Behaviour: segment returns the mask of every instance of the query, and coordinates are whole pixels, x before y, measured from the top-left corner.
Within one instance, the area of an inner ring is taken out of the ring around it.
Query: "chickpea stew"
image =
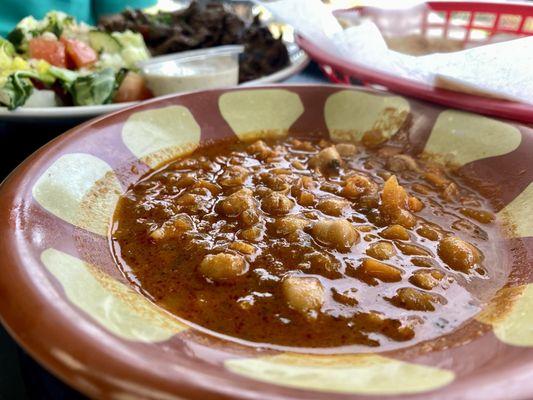
[[[250,342],[277,347],[310,348],[391,349],[438,337],[451,332],[473,317],[506,281],[510,268],[500,226],[496,221],[489,201],[480,194],[470,180],[422,157],[414,158],[404,152],[405,143],[399,141],[366,147],[350,143],[335,143],[315,136],[247,142],[227,141],[205,146],[149,175],[130,188],[121,199],[115,212],[111,238],[113,251],[126,277],[152,300],[184,319],[215,332]]]

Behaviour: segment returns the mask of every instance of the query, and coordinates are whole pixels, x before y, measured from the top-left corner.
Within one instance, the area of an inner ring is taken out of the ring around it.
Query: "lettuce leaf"
[[[76,79],[80,76],[77,72],[63,68],[58,67],[54,66],[50,66],[47,72],[49,74],[61,82],[61,83],[65,88],[69,88]]]
[[[9,41],[0,36],[0,52],[3,56],[11,58],[15,55],[15,49],[12,43]]]
[[[38,78],[37,74],[30,71],[20,71],[14,73],[9,76],[4,84],[0,89],[0,105],[6,106],[10,110],[12,110],[25,104],[25,103],[32,93],[34,88],[32,83],[29,78]]]
[[[74,105],[81,106],[107,104],[111,102],[118,85],[115,73],[112,68],[106,68],[100,71],[85,76],[81,76],[75,79],[68,89],[72,97]]]

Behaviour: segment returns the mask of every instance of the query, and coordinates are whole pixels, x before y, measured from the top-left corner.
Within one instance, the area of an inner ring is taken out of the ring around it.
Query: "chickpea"
[[[385,317],[381,314],[374,311],[372,311],[368,313],[363,313],[362,315],[364,318],[365,322],[370,329],[375,330],[381,330],[386,321]]]
[[[324,213],[333,216],[340,216],[345,208],[349,207],[350,203],[347,200],[339,198],[326,198],[328,199],[323,199],[318,202],[317,208]]]
[[[479,250],[469,243],[457,237],[449,236],[440,241],[438,247],[438,254],[443,261],[452,269],[467,273],[477,264],[481,262],[482,256]]]
[[[387,168],[393,172],[412,171],[418,171],[418,166],[415,160],[411,156],[403,154],[397,154],[390,157],[387,161]]]
[[[404,227],[409,229],[413,228],[416,224],[416,217],[410,212],[406,210],[400,210],[399,212],[394,219],[394,222]]]
[[[192,193],[186,192],[179,196],[176,200],[176,204],[180,206],[187,207],[192,207],[197,206],[200,200],[198,195]]]
[[[220,202],[220,208],[222,212],[226,215],[231,216],[237,216],[249,209],[255,209],[255,203],[250,189],[245,188],[238,191],[232,194]]]
[[[387,239],[398,240],[409,240],[410,237],[408,232],[407,229],[400,225],[395,224],[390,226],[383,230],[380,234],[383,237]]]
[[[288,235],[296,233],[303,230],[307,226],[311,223],[309,220],[292,216],[288,216],[276,220],[274,223],[274,226],[278,234],[284,235]]]
[[[345,180],[343,189],[341,191],[341,195],[347,198],[352,199],[356,199],[364,195],[374,193],[377,189],[377,185],[366,176],[361,174],[353,174]]]
[[[380,129],[373,129],[364,133],[361,139],[362,144],[366,147],[369,148],[374,148],[387,141],[387,138]]]
[[[332,290],[332,297],[336,302],[349,306],[355,306],[359,303],[356,297],[357,288],[352,288],[345,290],[341,292],[334,288]]]
[[[393,174],[391,172],[387,171],[379,171],[375,174],[378,176],[384,180],[382,181],[385,181],[389,179]]]
[[[377,211],[377,207],[379,206],[379,197],[377,193],[372,193],[374,194],[363,196],[357,200],[357,205],[361,210],[365,210],[365,213],[369,213],[372,209]]]
[[[307,189],[312,189],[316,187],[316,184],[312,177],[306,176],[304,176],[300,178],[299,185],[304,188]]]
[[[492,223],[494,221],[495,217],[493,213],[487,211],[479,210],[468,208],[462,208],[460,211],[462,214],[484,224]]]
[[[150,232],[149,236],[153,239],[157,241],[169,239],[173,239],[181,237],[185,232],[192,230],[194,226],[193,222],[190,217],[184,214],[180,214],[175,216],[166,222],[160,227]]]
[[[424,207],[423,203],[417,198],[413,196],[412,196],[408,198],[408,206],[409,210],[414,211],[412,212],[417,212],[421,211]]]
[[[378,149],[377,153],[380,158],[388,158],[395,155],[402,153],[402,149],[398,147],[389,145],[384,145]]]
[[[450,184],[450,181],[443,176],[441,172],[437,171],[438,172],[428,172],[424,175],[424,179],[436,187],[440,188],[444,188]]]
[[[226,187],[242,186],[246,181],[249,175],[249,173],[247,169],[241,166],[229,166],[218,180],[218,182],[221,186]]]
[[[259,222],[259,216],[255,208],[250,208],[246,210],[245,210],[241,213],[239,217],[241,222],[246,226],[252,226]]]
[[[193,185],[193,189],[199,189],[203,188],[208,190],[211,194],[216,195],[220,193],[221,189],[221,187],[215,184],[202,179],[201,179]]]
[[[249,145],[247,149],[248,153],[256,155],[259,159],[267,159],[267,158],[276,156],[276,152],[271,149],[263,140],[259,140]]]
[[[431,256],[431,252],[420,246],[399,242],[397,242],[396,245],[399,249],[404,255],[426,256]]]
[[[246,150],[251,154],[257,153],[266,149],[270,149],[263,140],[258,140],[247,146]]]
[[[319,274],[332,278],[341,277],[340,273],[338,275],[339,264],[337,260],[331,258],[328,254],[318,252],[314,252],[306,255],[305,259],[309,261],[312,269],[320,271]]]
[[[330,182],[325,182],[320,185],[320,190],[325,191],[323,192],[328,192],[332,194],[336,194],[340,193],[340,188],[338,184]]]
[[[459,196],[459,190],[456,184],[454,183],[450,183],[442,192],[442,197],[446,200],[450,202],[452,202],[456,200]]]
[[[297,160],[291,162],[292,167],[299,170],[304,170],[306,169],[305,165],[301,162]]]
[[[444,278],[444,274],[437,270],[419,270],[412,275],[409,280],[412,284],[422,289],[429,290],[433,289],[434,287],[438,285],[440,281]]]
[[[346,251],[359,241],[359,232],[345,219],[339,219],[337,220],[321,220],[315,223],[312,228],[312,234],[315,239],[323,243],[340,251]]]
[[[273,215],[278,215],[287,214],[294,206],[294,202],[286,196],[278,192],[273,192],[268,195],[262,200],[262,208],[267,212]]]
[[[374,227],[370,225],[360,225],[355,227],[359,232],[372,232],[374,229]]]
[[[249,228],[241,230],[239,233],[239,235],[242,239],[247,240],[252,242],[256,242],[260,240],[262,238],[263,232],[260,227],[254,226]]]
[[[392,319],[387,319],[384,324],[383,330],[384,334],[398,341],[404,341],[412,339],[415,335],[414,327],[409,323],[398,326],[398,320]]]
[[[298,204],[305,207],[313,206],[315,203],[315,197],[311,192],[305,191],[301,191],[299,195],[297,198]]]
[[[289,177],[285,175],[265,173],[261,175],[261,179],[264,184],[270,189],[276,191],[288,191],[290,187],[289,183],[290,179]]]
[[[436,230],[427,225],[423,225],[423,226],[417,229],[417,233],[421,236],[432,241],[436,241],[440,239],[440,235],[439,231]]]
[[[243,275],[247,272],[248,267],[246,262],[242,256],[228,253],[219,253],[214,255],[212,254],[206,255],[201,262],[199,268],[199,272],[206,278],[215,282],[222,282],[229,281]]]
[[[187,187],[192,185],[196,182],[196,178],[191,174],[185,174],[181,176],[176,183],[176,187],[181,188]]]
[[[311,152],[315,150],[315,149],[312,143],[308,141],[302,141],[297,139],[293,139],[292,142],[293,149],[301,151]]]
[[[380,241],[370,246],[366,251],[368,255],[379,260],[386,260],[392,257],[396,254],[394,247],[390,242]]]
[[[212,193],[211,192],[206,186],[201,184],[200,181],[199,182],[189,189],[189,192],[193,194],[198,195],[197,197],[211,197]],[[204,199],[200,199],[198,200],[204,201]]]
[[[341,157],[349,157],[355,155],[357,151],[357,149],[355,145],[350,143],[339,143],[335,145],[335,147]]]
[[[436,266],[436,261],[435,263],[434,258],[426,257],[413,257],[412,259],[411,257],[411,262],[416,266],[423,268],[432,268]]]
[[[360,272],[367,276],[380,280],[384,282],[396,282],[401,280],[401,275],[402,271],[395,267],[381,262],[373,259],[364,259],[361,265],[357,271]]]
[[[318,145],[321,148],[325,148],[331,146],[331,142],[323,138],[319,140]]]
[[[257,186],[255,189],[254,194],[260,197],[261,198],[265,197],[271,193],[272,193],[272,190],[265,186]]]
[[[319,152],[316,156],[311,159],[309,164],[311,168],[317,168],[323,171],[330,172],[336,172],[339,170],[342,161],[339,153],[335,147],[331,146],[324,149]]]
[[[244,242],[234,242],[229,245],[230,250],[231,249],[237,251],[241,253],[249,255],[254,253],[256,251],[255,250],[254,246]]]
[[[289,306],[295,310],[303,314],[307,314],[319,311],[324,302],[324,290],[321,283],[317,278],[311,277],[287,276],[282,280],[282,292]]]
[[[429,186],[422,184],[420,184],[416,183],[412,185],[412,190],[418,193],[423,194],[429,194],[433,191],[432,190]]]
[[[425,292],[414,288],[399,288],[397,291],[395,296],[390,299],[391,303],[397,306],[408,310],[425,311],[434,311],[435,309],[434,303],[442,302],[442,299],[438,296],[434,294]]]

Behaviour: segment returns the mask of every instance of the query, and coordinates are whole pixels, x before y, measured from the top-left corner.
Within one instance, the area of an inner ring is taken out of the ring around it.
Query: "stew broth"
[[[454,330],[477,313],[483,304],[505,283],[509,270],[500,230],[489,203],[464,179],[429,161],[403,154],[401,145],[389,144],[377,149],[368,149],[348,143],[336,143],[314,137],[257,141],[248,143],[229,141],[209,145],[152,173],[130,188],[121,199],[114,216],[112,246],[126,277],[154,301],[182,318],[219,333],[254,342],[282,346],[316,348],[349,347],[389,349],[441,336]]]

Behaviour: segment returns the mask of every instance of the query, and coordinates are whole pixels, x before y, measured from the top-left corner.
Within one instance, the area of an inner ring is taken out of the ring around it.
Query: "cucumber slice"
[[[103,52],[111,54],[119,53],[122,47],[118,41],[108,33],[100,31],[89,31],[89,41],[90,45],[95,51],[99,52]]]

